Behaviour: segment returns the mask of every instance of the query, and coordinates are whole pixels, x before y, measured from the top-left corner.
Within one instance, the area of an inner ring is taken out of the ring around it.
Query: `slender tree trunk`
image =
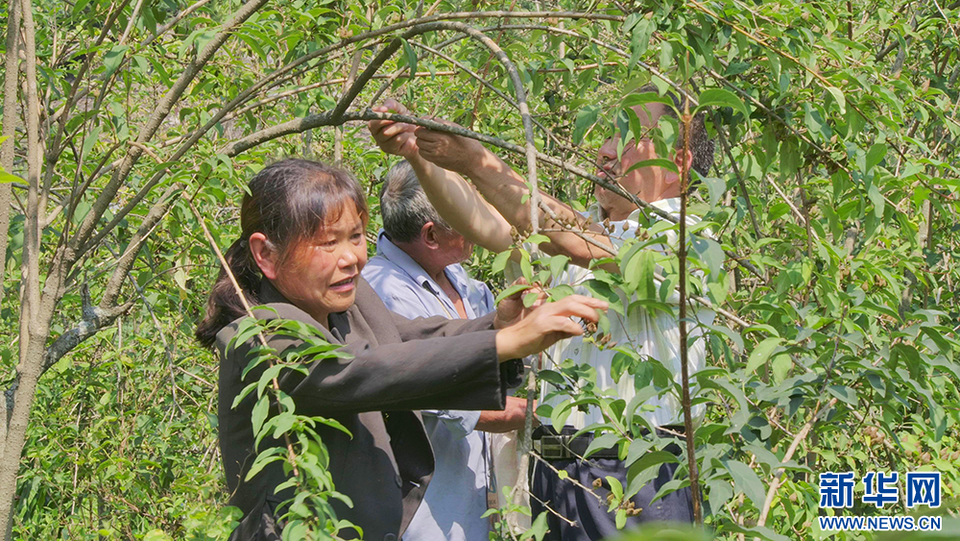
[[[0,463],[0,527],[6,534],[7,539],[11,538],[14,500],[19,462],[37,382],[41,372],[45,347],[52,311],[41,303],[39,271],[40,241],[39,221],[42,210],[39,205],[39,189],[41,160],[39,136],[39,111],[36,70],[35,29],[30,0],[20,0],[23,26],[26,82],[27,138],[28,151],[27,168],[28,190],[24,240],[21,289],[20,354],[15,384],[8,393],[12,393],[12,397],[7,397],[8,409],[12,398],[12,412],[8,413],[8,427],[3,444],[3,459]],[[49,305],[49,295],[45,295],[46,299]]]
[[[0,166],[8,172],[12,173],[14,164],[15,133],[18,117],[17,105],[19,68],[18,52],[19,48],[19,29],[20,25],[19,4],[17,0],[9,0],[6,47],[4,93],[4,113],[2,125],[2,136],[6,138],[0,147]],[[0,183],[0,303],[4,297],[3,280],[6,268],[6,252],[8,241],[9,220],[11,201],[11,183]],[[0,436],[6,432],[6,417],[0,418]]]

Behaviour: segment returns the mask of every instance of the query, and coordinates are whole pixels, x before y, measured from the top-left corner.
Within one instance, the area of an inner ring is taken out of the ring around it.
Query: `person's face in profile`
[[[469,259],[473,252],[474,244],[468,241],[460,234],[453,230],[439,232],[437,236],[437,243],[441,252],[445,255],[450,264],[461,263]]]
[[[348,201],[344,205],[337,220],[327,222],[316,236],[301,242],[290,256],[287,264],[277,266],[273,283],[286,298],[325,325],[328,314],[345,311],[354,304],[358,279],[361,270],[367,261],[367,247],[365,235],[365,225],[353,203]]]
[[[625,146],[618,160],[617,149],[620,134],[606,141],[599,151],[597,160],[598,176],[613,181],[618,181],[625,191],[636,195],[642,200],[649,202],[657,201],[670,184],[676,182],[677,178],[675,174],[664,168],[651,166],[638,168],[630,171],[631,166],[642,161],[658,158],[654,142],[648,137],[641,138],[638,142],[632,141]],[[607,214],[622,219],[636,208],[633,203],[605,189],[599,185],[595,185],[595,195],[599,204]],[[652,128],[665,111],[662,103],[651,103],[633,107],[643,128]]]

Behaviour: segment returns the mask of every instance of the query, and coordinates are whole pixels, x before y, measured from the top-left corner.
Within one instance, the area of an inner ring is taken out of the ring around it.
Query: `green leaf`
[[[90,0],[78,0],[74,5],[72,11],[72,16],[77,17],[82,14],[83,9],[89,4]]]
[[[703,237],[698,237],[693,240],[691,247],[697,255],[698,259],[707,266],[712,274],[716,274],[721,271],[724,260],[724,253],[720,245],[715,241],[711,239]]]
[[[656,23],[645,18],[641,17],[634,27],[631,36],[630,46],[631,56],[628,63],[628,69],[631,70],[636,66],[640,58],[647,50],[649,46],[651,36],[656,29]]]
[[[552,370],[548,370],[544,369],[537,372],[538,377],[543,380],[556,386],[560,386],[565,384],[566,382],[562,374],[558,372]]]
[[[552,424],[555,426],[563,427],[567,418],[571,412],[572,400],[567,400],[554,407],[551,417]]]
[[[748,375],[755,372],[757,368],[766,363],[774,351],[781,343],[782,339],[778,337],[768,337],[759,343],[750,354],[747,363],[745,371]]]
[[[280,364],[275,364],[267,368],[259,378],[257,391],[259,396],[262,396],[265,388],[272,383],[273,379],[276,378],[283,366]]]
[[[273,448],[270,448],[259,455],[254,462],[247,474],[244,480],[248,481],[254,478],[263,468],[271,463],[284,460],[282,454],[286,450],[278,446]]]
[[[699,97],[699,104],[696,111],[712,106],[723,107],[730,107],[736,111],[741,112],[745,117],[749,117],[749,112],[741,99],[735,94],[727,90],[721,89],[709,89],[702,92]]]
[[[866,155],[866,159],[864,173],[869,172],[884,159],[888,151],[887,145],[883,143],[877,143],[872,145]]]
[[[288,413],[284,413],[270,420],[273,421],[274,430],[272,437],[277,440],[282,435],[287,432],[293,427],[297,420],[295,415]]]
[[[259,398],[252,411],[251,417],[254,435],[258,435],[269,412],[270,398],[268,395],[264,395]]]
[[[503,272],[510,257],[512,253],[512,250],[506,250],[506,251],[498,253],[491,265],[491,271],[495,274],[499,274]]]
[[[532,266],[529,255],[525,252],[521,253],[520,265],[522,276],[526,279],[529,284],[534,282]]]
[[[584,458],[587,458],[599,450],[611,448],[620,440],[620,436],[618,434],[608,433],[595,438],[591,442],[584,453]]]
[[[763,507],[765,499],[765,494],[764,485],[754,470],[745,464],[736,460],[728,459],[722,461],[734,481],[735,490],[743,492],[754,504],[759,509]]]
[[[538,515],[532,523],[530,528],[520,537],[520,541],[524,541],[527,539],[533,538],[537,541],[542,541],[548,530],[547,517],[548,513],[544,512]]]
[[[885,200],[876,183],[872,183],[867,194],[869,198],[874,205],[874,213],[877,218],[882,218],[885,206]]]
[[[792,362],[788,355],[780,355],[775,357],[772,363],[772,370],[775,382],[779,383],[785,380],[789,373],[789,371],[792,366]]]
[[[502,300],[511,296],[519,292],[527,290],[531,288],[532,286],[528,284],[515,284],[510,286],[505,289],[497,296],[495,300],[495,304],[499,304]]]
[[[254,382],[247,385],[235,398],[231,406],[231,409],[235,409],[241,403],[245,397],[257,387],[257,382]]]
[[[626,175],[635,170],[645,167],[661,167],[679,175],[679,170],[676,164],[672,160],[661,158],[655,158],[653,159],[643,160],[633,164],[625,171],[621,174]]]
[[[105,69],[104,73],[104,77],[108,77],[114,73],[120,66],[126,52],[130,47],[126,45],[116,45],[104,55],[103,64]]]
[[[633,108],[639,105],[651,103],[660,103],[675,109],[675,105],[671,98],[663,96],[656,92],[635,92],[637,93],[632,93],[625,97],[622,102],[622,107],[627,108]]]
[[[551,275],[556,278],[565,270],[566,266],[570,260],[568,256],[560,254],[552,257],[550,260],[549,266]]]
[[[155,529],[145,533],[147,534],[143,537],[143,541],[172,541],[171,537],[161,530]]]
[[[577,112],[572,137],[574,144],[580,144],[587,132],[596,122],[599,116],[601,109],[599,105],[591,104],[582,108]]]
[[[97,141],[101,132],[102,127],[98,125],[93,128],[83,141],[80,160],[82,160],[89,156],[90,152]]]
[[[625,494],[628,498],[633,496],[645,485],[656,477],[659,471],[661,464],[668,463],[679,463],[678,457],[672,453],[660,450],[645,453],[628,468],[627,479],[628,485]]]
[[[613,494],[616,499],[622,499],[624,494],[623,491],[623,487],[620,481],[616,478],[612,476],[606,476],[605,478],[610,488],[610,492]]]
[[[650,249],[645,250],[641,250],[628,261],[624,273],[625,288],[629,291],[635,291],[638,299],[652,299],[656,297],[656,290],[654,281],[655,267],[655,255]]]
[[[828,392],[840,400],[854,407],[858,406],[858,398],[855,390],[849,387],[840,385],[829,385],[827,388]]]
[[[417,69],[418,58],[415,50],[406,39],[401,38],[402,43],[407,63],[409,67],[409,75],[411,78],[415,77]]]
[[[826,89],[832,96],[836,102],[839,108],[841,114],[846,114],[846,104],[845,97],[842,91],[838,88],[831,86],[827,86]]]
[[[712,177],[701,177],[702,182],[707,185],[709,194],[710,206],[712,208],[716,207],[726,191],[726,184],[723,179]]]
[[[25,182],[25,180],[15,175],[8,173],[4,171],[0,171],[0,183]]]
[[[584,288],[594,297],[608,301],[610,304],[610,308],[619,314],[624,316],[624,309],[622,301],[619,294],[612,289],[610,285],[597,279],[591,279],[583,284]]]
[[[349,429],[340,422],[335,419],[323,417],[315,416],[317,417],[311,417],[311,419],[318,423],[335,429],[345,433],[352,439],[352,434]]]

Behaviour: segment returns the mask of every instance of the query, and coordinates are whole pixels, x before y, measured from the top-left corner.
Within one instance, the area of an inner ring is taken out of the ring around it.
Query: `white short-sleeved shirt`
[[[673,314],[632,306],[621,292],[626,318],[611,310],[607,313],[610,323],[610,343],[623,347],[637,348],[642,358],[651,357],[660,361],[679,385],[681,381],[679,318],[678,313],[679,294],[675,292],[666,299],[673,308]],[[617,352],[614,348],[599,349],[580,336],[558,342],[546,351],[543,368],[556,369],[552,362],[561,363],[568,358],[579,364],[587,364],[595,368],[597,389],[611,392],[628,403],[637,393],[634,377],[626,373],[616,383],[611,373],[612,361]],[[677,392],[669,391],[644,402],[655,410],[638,412],[654,426],[683,425],[681,401]],[[639,227],[640,209],[624,220],[607,222],[606,227],[614,247],[618,249],[629,239],[635,238]],[[578,294],[589,294],[581,284],[593,277],[593,271],[571,264],[555,283],[571,285]],[[599,409],[591,405],[586,413],[574,407],[565,423],[578,429],[604,420]],[[689,371],[690,377],[705,366],[705,339],[700,337],[688,349]],[[713,324],[714,312],[690,302],[687,313],[689,319],[704,324]],[[566,395],[548,396],[556,388],[545,382],[540,392],[542,403],[555,407],[571,397]],[[651,203],[659,209],[679,217],[679,197]],[[665,235],[672,249],[676,249],[678,236],[676,230],[668,230]],[[696,425],[702,420],[705,410],[703,404],[692,408]],[[701,336],[704,330],[699,325],[688,323],[688,336]],[[601,223],[598,207],[592,207],[583,215]],[[699,221],[698,217],[688,216],[687,223],[691,225]],[[551,424],[551,419],[543,418],[542,423]]]

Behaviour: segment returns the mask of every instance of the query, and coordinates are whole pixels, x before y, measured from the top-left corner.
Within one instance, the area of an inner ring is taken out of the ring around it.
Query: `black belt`
[[[568,459],[582,457],[593,440],[593,436],[550,435],[543,435],[540,439],[534,441],[534,450],[544,459],[551,460]],[[590,458],[618,458],[618,452],[616,448],[599,449],[592,454]]]
[[[583,457],[594,438],[593,434],[585,434],[573,437],[574,430],[566,426],[559,435],[551,427],[541,425],[533,434],[533,449],[542,458],[549,460],[559,460]],[[595,450],[589,458],[619,458],[618,447]],[[683,434],[683,427],[667,426],[663,430],[657,429],[656,434],[661,437],[673,437],[676,433]],[[679,446],[672,444],[664,449],[678,455],[681,451]],[[647,435],[648,431],[644,430],[642,435]]]

